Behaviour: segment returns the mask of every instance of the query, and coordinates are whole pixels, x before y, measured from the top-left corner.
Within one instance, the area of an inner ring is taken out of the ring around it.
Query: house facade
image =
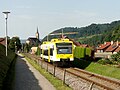
[[[102,57],[111,58],[109,57],[113,54],[117,54],[116,53],[120,52],[120,42],[116,41],[118,42],[114,42],[113,41],[109,42],[105,42],[104,44],[99,45],[96,51],[95,56],[98,57]]]
[[[118,42],[114,42],[112,41],[110,42],[106,42],[103,44],[99,45],[96,52],[100,53],[107,52],[105,53],[109,52],[114,53],[115,52],[119,52],[120,51],[119,47],[120,49],[120,42],[116,41]]]
[[[35,33],[35,37],[29,37],[26,41],[27,44],[31,46],[31,54],[35,54],[39,45],[41,44],[41,42],[39,38],[39,34],[38,29],[37,27],[37,32]]]
[[[37,46],[41,43],[39,39],[39,34],[38,29],[37,27],[37,32],[35,34],[36,37],[29,37],[26,42],[28,44],[32,46],[32,47]]]
[[[105,52],[107,48],[111,45],[111,42],[106,42],[103,44],[99,45],[98,49],[97,47],[97,52],[100,53],[101,53]]]

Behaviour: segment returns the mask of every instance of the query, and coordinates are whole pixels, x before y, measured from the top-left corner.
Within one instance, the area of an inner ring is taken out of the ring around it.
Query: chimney
[[[106,42],[103,43],[106,44]]]
[[[111,41],[111,45],[113,45],[113,41]]]
[[[118,47],[119,43],[118,40],[117,40],[116,44]]]

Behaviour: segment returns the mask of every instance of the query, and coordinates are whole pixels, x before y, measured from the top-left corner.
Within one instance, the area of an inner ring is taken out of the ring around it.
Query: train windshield
[[[58,54],[72,54],[72,43],[56,43],[57,53]]]

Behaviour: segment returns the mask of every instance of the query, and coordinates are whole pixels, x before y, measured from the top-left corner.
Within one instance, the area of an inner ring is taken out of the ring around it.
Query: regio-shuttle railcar
[[[41,50],[42,54],[41,52],[41,57],[45,60],[47,60],[49,62],[69,62],[74,60],[73,53],[73,46],[74,48],[73,42],[68,39],[52,39],[51,41],[47,41],[43,42],[43,44],[41,46]]]

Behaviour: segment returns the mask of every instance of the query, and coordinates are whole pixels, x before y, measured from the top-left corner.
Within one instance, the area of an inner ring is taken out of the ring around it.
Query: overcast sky
[[[118,20],[120,19],[120,0],[0,0],[0,37],[4,37],[5,35],[5,20],[4,16],[2,12],[5,11],[10,11],[11,13],[9,14],[8,21],[8,36],[13,37],[13,36],[17,36],[21,38],[19,39],[26,39],[31,36],[33,36],[34,38],[37,28],[38,27],[41,39],[49,33],[55,30],[66,27],[81,27],[89,25],[92,23],[109,23],[113,21]]]

